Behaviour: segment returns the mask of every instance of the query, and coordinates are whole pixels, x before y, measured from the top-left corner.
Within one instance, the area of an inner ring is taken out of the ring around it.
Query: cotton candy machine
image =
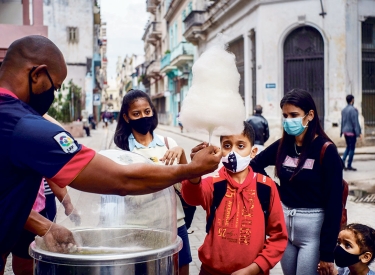
[[[129,196],[101,195],[81,192],[71,188],[68,193],[74,208],[73,212],[66,216],[64,207],[60,205],[55,220],[56,224],[68,228],[74,234],[75,246],[70,249],[68,253],[56,253],[49,250],[47,242],[44,238],[38,238],[30,246],[30,254],[34,259],[34,275],[69,274],[100,274],[169,275],[178,274],[178,252],[182,247],[182,240],[177,236],[176,223],[176,197],[173,187],[152,194],[137,196]],[[119,163],[125,165],[133,163],[152,163],[142,156],[125,151],[113,150],[106,150],[99,153]]]

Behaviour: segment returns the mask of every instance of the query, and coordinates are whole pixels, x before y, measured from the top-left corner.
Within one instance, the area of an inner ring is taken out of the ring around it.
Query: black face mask
[[[46,74],[50,81],[52,85],[50,89],[39,94],[34,94],[32,90],[32,83],[31,74],[36,68],[37,67],[33,67],[29,74],[29,93],[30,97],[29,104],[33,109],[41,115],[44,115],[48,110],[53,102],[54,98],[55,87],[51,78],[47,70],[46,69]]]
[[[359,256],[363,255],[365,252],[361,254],[352,254],[343,249],[340,245],[337,245],[334,251],[334,256],[335,262],[338,267],[347,267],[355,264],[359,262],[360,262]]]
[[[137,132],[143,135],[147,134],[150,130],[152,125],[153,119],[153,117],[144,117],[139,119],[133,120],[129,119],[129,123],[132,128],[133,129]]]

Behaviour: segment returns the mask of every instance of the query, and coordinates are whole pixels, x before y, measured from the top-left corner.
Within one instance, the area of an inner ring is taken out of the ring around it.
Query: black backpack
[[[268,218],[270,214],[269,209],[270,205],[271,191],[271,187],[266,184],[267,177],[261,174],[257,174],[257,196],[261,205],[264,216],[265,228],[267,228]],[[210,208],[210,214],[207,220],[206,229],[206,233],[209,234],[210,229],[212,226],[215,214],[217,209],[226,193],[227,189],[227,180],[225,179],[219,178],[214,184],[213,200],[212,204]]]

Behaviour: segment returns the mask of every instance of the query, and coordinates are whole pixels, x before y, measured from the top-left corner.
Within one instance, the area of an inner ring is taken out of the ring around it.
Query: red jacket
[[[204,269],[213,274],[230,274],[238,270],[246,267],[255,262],[262,270],[264,274],[269,274],[269,270],[275,266],[280,260],[287,245],[287,234],[282,207],[276,185],[271,179],[267,177],[266,182],[271,188],[270,213],[266,230],[265,229],[264,215],[256,193],[256,180],[257,176],[249,166],[249,173],[244,183],[239,184],[232,179],[226,172],[224,166],[219,172],[219,177],[227,179],[227,192],[216,211],[214,221],[209,233],[205,238],[203,245],[198,249],[198,255]],[[212,205],[214,185],[218,180],[213,177],[208,177],[202,180],[200,184],[195,185],[187,181],[182,181],[182,195],[186,202],[192,205],[200,205],[205,209],[207,214],[206,219],[210,214],[210,206]],[[269,236],[265,241],[265,235]]]

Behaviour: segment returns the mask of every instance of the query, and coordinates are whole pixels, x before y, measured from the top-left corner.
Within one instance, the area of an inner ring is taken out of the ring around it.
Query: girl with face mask
[[[340,231],[334,253],[335,262],[338,267],[338,275],[375,275],[375,272],[369,269],[369,266],[373,261],[375,257],[375,230],[372,228],[365,225],[353,223],[346,226],[344,230]]]
[[[158,124],[158,119],[156,110],[147,94],[139,90],[130,90],[124,96],[116,130],[114,137],[114,142],[118,148],[140,154],[151,160],[156,164],[161,165],[186,164],[187,162],[184,150],[171,138],[165,138],[159,135],[154,132]],[[146,213],[146,211],[141,211],[137,213],[137,217],[127,217],[128,221],[138,225],[149,224],[157,224],[164,219],[162,209],[167,206],[160,202],[154,200],[153,194],[138,196],[128,196],[124,198],[127,200],[127,205],[131,204],[140,205],[148,204],[147,209],[156,209],[156,213]],[[176,194],[177,206],[177,232],[183,241],[183,247],[179,254],[179,274],[189,275],[189,264],[192,260],[187,230],[184,219],[184,211],[179,197]],[[174,187],[179,191],[181,188],[178,182]]]
[[[280,182],[278,187],[284,210],[284,215],[288,231],[288,245],[282,259],[281,264],[284,274],[293,275],[316,275],[319,262],[322,274],[334,275],[333,270],[334,250],[339,231],[342,212],[342,174],[343,166],[335,145],[331,143],[326,150],[322,162],[320,160],[321,149],[326,142],[332,142],[322,129],[315,104],[310,94],[302,89],[293,89],[284,96],[280,103],[283,116],[283,134],[282,138],[273,143],[251,161],[251,165],[255,171],[261,172],[266,166],[275,165],[275,175]]]

